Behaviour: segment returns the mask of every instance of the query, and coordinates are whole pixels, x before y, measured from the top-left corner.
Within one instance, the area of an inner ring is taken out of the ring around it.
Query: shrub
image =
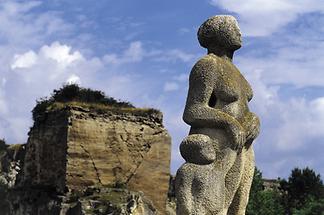
[[[36,101],[36,105],[32,112],[34,121],[38,115],[46,111],[48,107],[52,105],[56,102],[64,103],[71,102],[76,102],[94,104],[99,104],[116,107],[131,108],[135,108],[131,103],[117,100],[111,97],[105,95],[103,91],[93,90],[89,88],[83,88],[76,84],[65,84],[60,89],[54,90],[49,98],[42,98]]]
[[[0,139],[0,152],[6,150],[7,148],[7,147],[6,143],[4,139]]]

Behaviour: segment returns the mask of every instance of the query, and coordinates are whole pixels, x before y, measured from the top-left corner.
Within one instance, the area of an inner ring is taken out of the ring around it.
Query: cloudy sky
[[[83,86],[102,90],[108,95],[131,102],[139,107],[153,107],[162,110],[164,114],[164,123],[173,138],[172,163],[171,167],[173,174],[183,161],[178,152],[178,145],[188,132],[188,126],[181,120],[188,87],[188,76],[192,66],[206,51],[198,45],[196,31],[200,24],[209,17],[218,14],[232,14],[238,19],[243,35],[243,47],[235,54],[234,62],[252,85],[255,95],[251,103],[251,109],[261,117],[262,132],[255,143],[257,165],[267,178],[286,177],[292,168],[309,166],[324,176],[324,2],[316,0],[170,0],[116,0],[48,0],[38,1],[0,0],[0,103],[0,138],[5,138],[8,143],[26,143],[28,130],[32,125],[31,110],[35,104],[35,100],[48,95],[55,89],[67,82],[76,82]]]

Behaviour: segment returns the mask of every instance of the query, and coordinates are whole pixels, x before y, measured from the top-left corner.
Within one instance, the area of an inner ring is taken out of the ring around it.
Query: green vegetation
[[[324,215],[324,186],[319,174],[317,174],[309,168],[302,169],[296,168],[292,170],[292,172],[288,179],[277,179],[281,186],[277,189],[269,189],[265,190],[263,186],[262,173],[257,169],[256,169],[251,189],[251,192],[246,214],[249,215]]]
[[[0,139],[0,155],[1,153],[1,152],[5,151],[7,149],[8,145],[6,145],[6,143],[4,139]]]
[[[46,111],[47,109],[55,104],[59,104],[72,103],[72,102],[80,104],[84,104],[101,107],[104,106],[123,108],[135,108],[132,104],[128,102],[118,101],[111,97],[105,95],[102,91],[94,90],[87,88],[83,88],[75,84],[71,84],[67,85],[63,85],[60,89],[53,91],[52,95],[48,98],[42,98],[38,100],[36,106],[32,111],[34,121],[38,115]]]
[[[252,185],[250,193],[249,204],[248,203],[246,214],[249,215],[279,215],[284,214],[284,208],[281,201],[281,196],[279,191],[277,190],[265,190],[263,184],[262,175],[261,171],[259,171],[256,167],[254,174],[253,182]]]
[[[316,200],[313,198],[309,198],[305,203],[302,208],[298,209],[293,209],[292,214],[295,215],[324,215],[324,199],[320,199]]]
[[[286,180],[281,180],[280,185],[281,189],[284,194],[283,196],[286,207],[286,212],[289,214],[301,214],[305,211],[304,215],[309,214],[314,214],[312,213],[305,213],[309,210],[316,210],[317,206],[316,205],[323,203],[324,198],[324,186],[319,174],[316,174],[312,169],[306,168],[302,170],[298,168],[292,170],[290,177]],[[320,215],[320,212],[315,214]],[[324,205],[322,204],[322,207],[324,207]]]

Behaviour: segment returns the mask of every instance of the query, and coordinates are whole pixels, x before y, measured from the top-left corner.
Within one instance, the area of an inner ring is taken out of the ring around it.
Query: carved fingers
[[[244,145],[246,141],[246,134],[244,130],[243,129],[238,131],[234,134],[234,150],[238,150],[242,148],[243,148]]]
[[[229,128],[229,132],[231,135],[233,139],[233,150],[237,150],[242,148],[243,147],[245,142],[246,142],[246,133],[244,129],[236,119],[234,122],[230,124]]]
[[[255,114],[250,112],[251,116],[250,118],[251,120],[246,124],[248,125],[246,129],[247,135],[247,140],[253,141],[258,135],[260,131],[260,123],[259,119]]]

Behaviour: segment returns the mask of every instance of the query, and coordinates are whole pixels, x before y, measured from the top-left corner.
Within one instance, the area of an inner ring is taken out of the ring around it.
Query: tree
[[[256,168],[255,169],[255,170],[252,184],[250,194],[249,202],[247,208],[246,215],[284,215],[284,208],[282,205],[281,195],[279,191],[277,190],[264,190],[262,175],[261,171]]]
[[[324,199],[315,200],[314,198],[309,198],[306,202],[301,209],[293,209],[292,215],[324,215]]]
[[[305,169],[301,169],[297,168],[293,169],[290,176],[289,175],[288,181],[284,180],[280,182],[282,192],[284,193],[285,205],[286,209],[286,213],[291,214],[297,213],[299,211],[307,210],[310,208],[314,208],[313,206],[319,202],[324,198],[323,191],[324,190],[323,183],[321,179],[319,174],[317,174],[310,168],[306,167]]]

